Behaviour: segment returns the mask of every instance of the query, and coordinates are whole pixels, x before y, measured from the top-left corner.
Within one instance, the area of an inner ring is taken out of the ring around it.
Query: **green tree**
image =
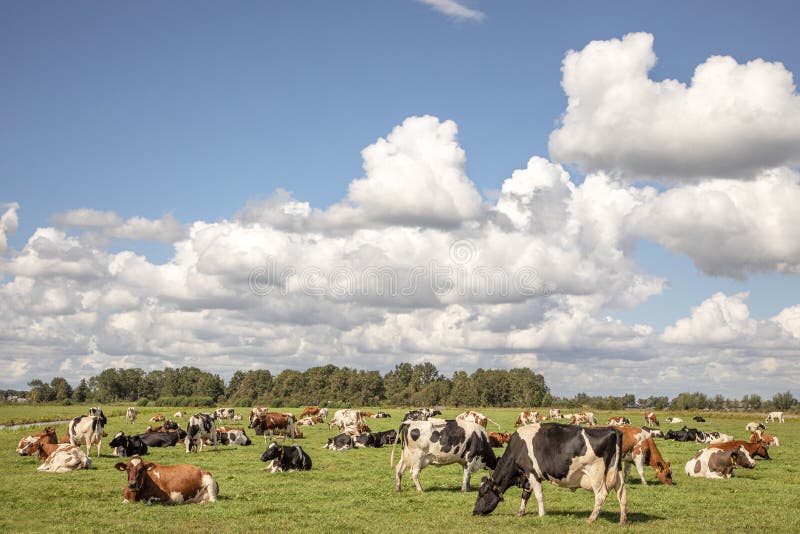
[[[51,401],[55,399],[55,392],[51,386],[39,379],[34,379],[29,382],[28,385],[30,389],[27,397],[30,402],[39,403]]]
[[[77,388],[73,392],[72,399],[77,402],[81,403],[86,401],[89,397],[90,391],[89,387],[85,378],[82,378]]]
[[[54,400],[59,401],[63,401],[71,398],[73,393],[73,389],[66,379],[62,377],[55,377],[50,381],[50,386],[53,390]]]
[[[790,390],[785,392],[773,395],[772,402],[773,405],[776,410],[789,410],[797,403],[797,399],[795,399]]]

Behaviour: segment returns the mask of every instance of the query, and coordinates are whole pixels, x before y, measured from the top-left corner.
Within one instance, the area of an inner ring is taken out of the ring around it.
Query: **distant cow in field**
[[[701,416],[694,416],[692,419],[696,422],[706,422],[706,420]]]
[[[151,417],[149,421],[152,422],[162,422],[166,420],[164,414],[158,413]]]
[[[271,462],[264,470],[268,470],[273,473],[280,472],[286,472],[308,470],[312,469],[312,461],[310,457],[300,446],[296,445],[285,446],[272,442],[261,457],[261,462]]]
[[[314,407],[307,407],[303,409],[299,417],[297,418],[302,418],[308,416],[313,416],[318,415],[321,409],[320,407],[316,406]]]
[[[186,438],[186,433],[181,430],[181,432],[167,432],[144,433],[136,435],[143,443],[149,447],[169,447],[176,446],[178,442]],[[181,433],[185,436],[181,439]]]
[[[248,446],[252,444],[250,439],[241,429],[217,429],[217,441],[223,445],[231,445]]]
[[[512,436],[505,453],[490,476],[483,478],[472,514],[489,515],[501,501],[506,490],[512,486],[523,486],[522,499],[517,515],[524,515],[527,502],[532,493],[537,497],[539,517],[544,515],[542,481],[549,481],[558,486],[574,490],[579,488],[592,489],[595,495],[594,507],[587,521],[592,522],[597,518],[610,489],[615,488],[620,505],[620,524],[627,522],[627,487],[620,470],[622,435],[617,427],[583,428],[578,426],[548,423],[523,426]]]
[[[136,420],[138,413],[138,411],[136,407],[129,407],[126,409],[126,413],[125,417],[126,423],[134,424]]]
[[[660,426],[660,424],[656,416],[655,412],[651,411],[646,411],[644,414],[645,424],[648,425]]]
[[[418,491],[423,492],[419,479],[420,471],[428,465],[447,465],[457,463],[463,467],[461,490],[468,491],[470,475],[483,468],[494,469],[498,461],[489,443],[485,428],[477,423],[459,420],[429,420],[427,421],[405,421],[400,425],[399,438],[402,449],[401,458],[396,467],[395,489],[400,492],[403,472],[407,469],[411,471],[411,477]],[[393,446],[390,461],[392,463],[396,442]]]
[[[140,456],[134,456],[127,465],[121,462],[116,464],[116,469],[127,472],[127,480],[124,492],[124,503],[142,501],[148,504],[158,503],[163,504],[203,503],[216,501],[219,489],[218,484],[210,472],[191,465],[184,464],[166,465],[143,461]]]
[[[342,409],[335,412],[328,424],[330,429],[337,427],[340,433],[346,433],[352,435],[357,435],[363,432],[364,422],[362,413],[358,410],[346,409]]]
[[[386,412],[380,411],[370,416],[373,418],[379,419],[382,418],[389,418],[392,416]]]
[[[232,420],[235,414],[233,408],[219,408],[214,411],[213,416],[215,420],[224,419]]]
[[[780,444],[779,440],[777,437],[767,433],[760,430],[751,433],[750,443],[756,443],[759,441],[763,441],[767,445],[773,445],[779,448]]]
[[[514,426],[517,427],[524,425],[535,423],[539,423],[541,421],[541,417],[539,413],[535,411],[522,411],[515,422]]]
[[[609,426],[618,426],[629,425],[631,424],[630,419],[621,416],[612,417],[608,418],[607,422]]]
[[[581,412],[572,415],[569,423],[575,425],[587,424],[590,425],[597,425],[598,421],[596,417],[593,412]]]
[[[666,417],[666,421],[671,424],[676,424],[683,423],[683,422],[682,418],[678,417]]]
[[[735,449],[725,450],[717,448],[712,448],[702,449],[697,452],[694,457],[687,462],[685,468],[685,474],[690,477],[699,477],[715,479],[731,478],[734,468],[739,467],[751,468],[755,467],[755,463],[746,450],[742,446]]]
[[[48,455],[42,464],[37,469],[37,471],[56,473],[64,473],[80,469],[89,469],[91,466],[91,459],[78,446],[70,444],[59,444],[53,452]]]
[[[427,420],[432,417],[434,417],[442,413],[438,410],[430,408],[421,408],[423,409],[410,410],[405,413],[403,417],[403,421],[414,420],[418,421]]]
[[[765,419],[765,423],[777,421],[780,423],[784,423],[784,412],[780,411],[775,411],[768,414]]]
[[[549,419],[553,420],[558,419],[562,419],[563,417],[561,413],[561,409],[554,408],[549,410]]]
[[[172,416],[175,418],[183,418],[186,414],[186,412],[184,411],[178,411]]]

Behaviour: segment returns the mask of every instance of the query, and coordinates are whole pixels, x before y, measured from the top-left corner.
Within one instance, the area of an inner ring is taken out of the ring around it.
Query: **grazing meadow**
[[[708,532],[800,532],[800,418],[789,416],[784,424],[770,423],[767,431],[779,437],[781,446],[770,448],[771,461],[758,459],[755,469],[737,469],[735,477],[727,480],[689,479],[683,472],[684,464],[703,444],[674,442],[656,438],[656,445],[672,467],[675,487],[660,486],[651,467],[644,470],[649,486],[643,486],[632,468],[628,488],[628,525],[620,528],[617,497],[612,491],[597,522],[588,526],[585,521],[592,509],[593,495],[587,491],[572,492],[547,484],[544,488],[546,517],[537,517],[535,497],[530,498],[527,516],[516,517],[521,491],[511,487],[502,502],[490,516],[474,517],[472,511],[483,472],[473,474],[470,493],[460,492],[460,466],[426,467],[421,474],[423,493],[418,494],[406,472],[401,493],[394,491],[394,466],[390,466],[391,447],[336,452],[322,449],[327,438],[337,434],[326,426],[300,427],[305,437],[295,440],[313,459],[312,471],[270,474],[261,470],[260,456],[265,449],[264,439],[245,428],[254,445],[206,447],[202,453],[187,455],[182,445],[172,448],[151,448],[146,460],[165,464],[190,463],[211,471],[220,484],[219,500],[215,504],[167,506],[121,503],[126,476],[113,467],[120,459],[112,457],[108,442],[119,429],[129,434],[143,432],[155,412],[170,416],[179,409],[194,413],[194,408],[140,408],[136,425],[125,424],[124,405],[102,406],[109,420],[100,458],[93,457],[92,469],[63,474],[37,473],[38,459],[15,454],[17,441],[42,427],[0,430],[0,532],[154,532],[158,531],[267,532],[508,532],[526,529],[578,532],[682,532],[702,530]],[[702,412],[705,424],[690,421],[695,413],[659,411],[662,430],[683,426],[664,422],[665,416],[680,416],[688,426],[731,434],[738,439],[748,439],[747,422],[764,420],[764,414]],[[60,420],[87,413],[88,406],[0,406],[0,423],[40,420]],[[486,408],[480,411],[498,423],[503,431],[513,432],[519,410]],[[395,409],[390,419],[368,419],[372,431],[396,429],[405,410]],[[637,426],[643,425],[643,411],[630,410],[619,412],[595,412],[602,424],[610,415],[625,415]],[[227,426],[246,427],[248,408],[235,408],[246,420],[222,423]],[[453,417],[462,410],[443,410],[443,417]],[[58,436],[66,434],[67,424],[58,424]],[[489,422],[489,432],[498,429]],[[494,449],[499,457],[504,449]]]

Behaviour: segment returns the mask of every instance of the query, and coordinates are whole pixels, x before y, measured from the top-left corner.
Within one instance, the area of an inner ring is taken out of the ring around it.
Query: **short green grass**
[[[157,531],[262,532],[505,532],[538,528],[575,532],[690,532],[800,532],[800,509],[796,501],[800,495],[800,421],[788,418],[786,423],[769,425],[783,445],[770,451],[773,461],[758,460],[755,470],[739,469],[735,478],[728,480],[688,479],[683,473],[683,465],[701,445],[657,440],[660,451],[673,465],[675,487],[659,486],[651,469],[646,469],[649,487],[642,487],[633,469],[628,494],[629,526],[618,527],[618,504],[612,492],[596,524],[586,525],[594,497],[587,491],[573,492],[545,485],[545,518],[537,517],[535,499],[531,498],[526,517],[516,518],[520,489],[509,489],[505,501],[488,517],[473,517],[472,510],[481,473],[473,476],[471,493],[461,494],[459,466],[427,467],[420,477],[426,493],[418,494],[406,472],[401,494],[394,492],[394,469],[389,464],[390,448],[336,452],[320,449],[332,432],[324,425],[303,428],[306,437],[296,440],[313,458],[312,472],[270,474],[260,471],[264,440],[249,433],[255,444],[249,447],[211,446],[198,454],[186,455],[183,448],[153,449],[147,460],[163,463],[191,463],[212,471],[220,484],[220,499],[213,505],[153,506],[121,504],[125,475],[117,471],[106,440],[101,458],[93,458],[93,469],[58,475],[36,472],[37,459],[17,456],[13,449],[26,430],[0,430],[0,532],[153,532]],[[124,406],[106,406],[103,411],[111,415],[107,429],[110,435],[121,429],[130,432],[144,431],[150,416],[159,411],[169,416],[179,408],[141,408],[137,425],[124,425]],[[705,413],[706,423],[695,425],[704,430],[716,430],[746,439],[745,425],[754,415]],[[63,417],[86,413],[86,406],[62,407],[21,407],[19,418]],[[486,409],[481,411],[511,432],[518,410]],[[396,428],[403,410],[389,410],[393,418],[368,421],[373,430]],[[17,407],[0,409],[0,420],[9,421]],[[633,422],[643,424],[641,412],[624,412]],[[688,422],[693,414],[675,413]],[[448,410],[443,415],[453,417],[459,410]],[[66,433],[66,425],[58,426],[59,435]],[[595,412],[602,421],[610,414]]]

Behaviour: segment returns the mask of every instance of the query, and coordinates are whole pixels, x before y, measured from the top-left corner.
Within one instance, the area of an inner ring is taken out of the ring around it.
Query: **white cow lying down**
[[[61,445],[51,454],[47,458],[42,465],[37,468],[37,471],[56,473],[64,473],[80,469],[88,469],[91,465],[91,459],[77,446],[66,443]]]

